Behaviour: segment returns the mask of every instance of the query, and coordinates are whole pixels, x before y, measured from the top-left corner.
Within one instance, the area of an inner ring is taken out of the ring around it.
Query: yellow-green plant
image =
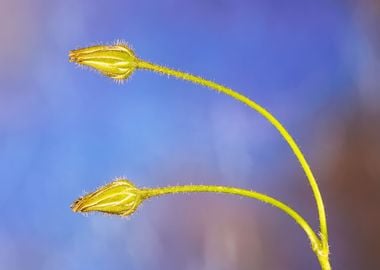
[[[303,154],[294,139],[280,122],[265,108],[243,95],[227,87],[191,74],[155,64],[138,58],[126,44],[118,42],[113,45],[105,45],[93,46],[70,51],[69,61],[93,68],[102,74],[118,81],[126,80],[136,69],[143,69],[171,76],[198,84],[223,93],[243,103],[259,113],[275,127],[287,143],[298,160],[306,176],[311,187],[318,211],[319,225],[319,233],[315,232],[304,218],[290,206],[268,195],[254,191],[232,187],[222,186],[200,185],[173,186],[157,188],[147,188],[139,189],[126,179],[118,179],[80,198],[73,203],[72,208],[74,212],[86,212],[95,211],[124,216],[131,215],[145,199],[168,194],[199,192],[224,193],[238,195],[258,200],[269,204],[281,210],[288,215],[303,229],[310,241],[311,247],[319,262],[322,270],[330,270],[327,222],[323,200],[316,180]]]

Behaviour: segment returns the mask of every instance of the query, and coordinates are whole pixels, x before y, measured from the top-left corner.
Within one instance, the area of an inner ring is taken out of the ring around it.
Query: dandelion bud
[[[123,80],[128,78],[132,74],[136,67],[138,60],[134,53],[126,44],[121,43],[117,43],[114,45],[105,45],[93,46],[70,51],[69,56],[69,61],[93,68],[102,74],[108,77],[112,78],[116,80]]]
[[[142,192],[130,182],[126,180],[122,179],[117,180],[99,188],[99,189],[80,198],[73,203],[71,207],[74,212],[88,212],[95,211],[118,215],[123,216],[127,216],[132,214],[136,210],[143,200]]]

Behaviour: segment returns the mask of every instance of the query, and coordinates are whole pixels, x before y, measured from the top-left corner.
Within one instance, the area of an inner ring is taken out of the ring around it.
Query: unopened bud
[[[116,80],[123,80],[128,78],[132,74],[135,69],[137,65],[138,60],[134,53],[126,44],[118,42],[114,45],[101,45],[88,47],[70,51],[69,56],[69,61],[93,68],[102,74],[108,77],[112,78]]]
[[[144,199],[141,190],[136,187],[130,182],[127,180],[119,179],[106,185],[99,188],[99,189],[80,198],[73,203],[71,207],[74,212],[88,212],[95,211],[118,215],[122,216],[126,216],[130,215],[135,212],[138,207]]]

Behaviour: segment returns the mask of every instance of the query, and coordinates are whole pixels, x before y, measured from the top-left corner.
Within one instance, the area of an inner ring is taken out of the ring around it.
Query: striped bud
[[[138,60],[134,53],[126,44],[118,42],[114,45],[101,45],[88,47],[75,50],[71,50],[69,54],[69,61],[74,62],[80,65],[87,66],[96,70],[102,74],[106,76],[114,79],[120,81],[128,78],[132,74],[136,67]]]
[[[142,193],[138,188],[133,185],[129,180],[119,179],[106,185],[101,187],[94,192],[85,195],[74,202],[71,207],[74,212],[90,212],[94,211],[117,215],[124,216],[128,216],[134,213],[143,200]]]

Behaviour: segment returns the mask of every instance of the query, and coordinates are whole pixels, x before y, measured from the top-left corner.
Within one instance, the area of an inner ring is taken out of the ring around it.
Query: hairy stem
[[[245,104],[260,114],[272,124],[279,132],[290,147],[302,167],[311,187],[316,202],[320,226],[320,230],[322,237],[322,243],[325,253],[329,254],[328,239],[328,233],[325,210],[322,197],[315,178],[305,157],[293,138],[285,128],[271,113],[261,106],[247,97],[227,87],[191,74],[179,71],[141,60],[139,60],[137,64],[137,68],[145,69],[168,75],[204,86],[225,94]]]
[[[186,185],[182,186],[173,186],[158,188],[149,188],[141,189],[143,199],[145,199],[169,194],[188,193],[199,193],[203,192],[214,193],[222,193],[242,196],[258,200],[271,205],[281,210],[291,217],[305,232],[310,241],[312,249],[316,255],[321,266],[322,270],[330,270],[328,258],[323,254],[321,241],[307,222],[303,217],[290,207],[284,203],[268,195],[253,191],[233,187],[206,185]]]

